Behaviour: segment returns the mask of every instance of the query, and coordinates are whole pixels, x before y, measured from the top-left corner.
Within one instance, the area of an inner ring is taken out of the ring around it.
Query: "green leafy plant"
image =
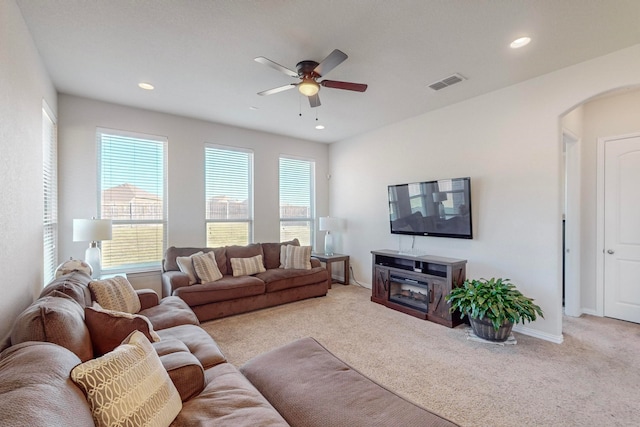
[[[544,318],[543,312],[539,306],[533,303],[533,299],[525,296],[507,279],[497,278],[491,278],[490,280],[484,279],[465,280],[462,286],[454,288],[445,298],[451,304],[450,312],[459,311],[462,318],[466,315],[472,318],[482,319],[486,317],[491,322],[496,332],[503,323],[508,322],[515,324],[519,322],[534,321],[538,315]]]

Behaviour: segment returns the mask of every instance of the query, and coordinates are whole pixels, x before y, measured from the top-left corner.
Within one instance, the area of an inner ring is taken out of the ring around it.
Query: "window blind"
[[[253,155],[251,151],[205,144],[205,202],[206,241],[208,247],[216,247],[228,245],[246,245],[252,241],[253,218]]]
[[[58,263],[57,249],[58,231],[57,176],[57,126],[53,118],[53,114],[47,112],[48,108],[44,105],[42,111],[43,122],[42,126],[43,156],[43,186],[44,206],[43,213],[43,258],[44,262],[43,275],[44,285],[53,280]]]
[[[100,214],[102,219],[112,219],[112,240],[102,242],[102,270],[113,271],[133,271],[159,267],[166,248],[167,217],[166,198],[166,160],[167,138],[103,129],[98,129],[97,136],[99,159],[98,197]]]
[[[302,245],[311,245],[315,233],[314,220],[314,210],[315,190],[314,185],[315,161],[286,157],[279,157],[279,194],[280,216],[280,238],[282,242],[298,238]]]

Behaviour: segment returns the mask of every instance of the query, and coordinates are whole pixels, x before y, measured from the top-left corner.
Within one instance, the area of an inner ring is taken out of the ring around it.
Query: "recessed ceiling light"
[[[520,48],[530,43],[531,39],[530,37],[521,37],[511,42],[510,47],[514,49]]]
[[[153,90],[154,88],[155,87],[151,84],[146,82],[142,82],[138,84],[139,87],[146,90]]]
[[[324,126],[320,124],[318,125],[317,126],[316,124],[315,129],[321,130],[325,129],[325,126]]]

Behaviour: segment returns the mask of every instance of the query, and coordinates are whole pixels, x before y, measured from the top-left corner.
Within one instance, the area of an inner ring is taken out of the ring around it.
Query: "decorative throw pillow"
[[[311,252],[311,246],[299,246],[287,245],[286,250],[285,269],[304,269],[308,270],[311,269],[311,264],[310,260]]]
[[[189,256],[181,257],[177,257],[176,261],[180,271],[188,275],[189,279],[189,283],[190,285],[194,284],[198,281],[194,267],[193,260],[194,257],[204,254],[200,251]]]
[[[105,309],[135,314],[142,308],[137,294],[132,286],[126,278],[121,276],[117,276],[113,278],[102,280],[93,281],[89,283],[89,287],[94,296],[96,301]]]
[[[96,302],[93,307],[85,307],[85,322],[90,334],[93,345],[94,354],[99,356],[107,353],[119,346],[126,337],[136,330],[141,331],[151,342],[158,342],[162,339],[154,330],[152,325],[146,317],[138,314],[133,314],[102,309]]]
[[[240,276],[251,275],[263,272],[267,271],[266,270],[263,264],[262,255],[255,255],[257,256],[246,258],[231,258],[230,260],[234,277]]]
[[[201,283],[206,283],[213,282],[222,278],[223,276],[219,269],[216,261],[214,252],[210,251],[205,254],[193,257],[193,263],[196,275]]]
[[[140,331],[133,331],[120,346],[103,356],[78,365],[71,370],[71,378],[86,394],[96,426],[134,425],[169,426],[181,410],[182,402],[179,394],[149,340]]]

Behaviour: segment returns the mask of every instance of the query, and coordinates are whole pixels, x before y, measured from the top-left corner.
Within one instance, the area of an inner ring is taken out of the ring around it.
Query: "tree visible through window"
[[[99,211],[102,219],[112,219],[113,225],[112,240],[102,242],[102,270],[121,271],[130,271],[156,267],[160,265],[166,246],[166,138],[104,129],[98,129],[97,136],[99,159]]]
[[[253,223],[253,181],[252,177],[253,169],[253,153],[247,150],[216,146],[208,144],[205,147],[205,186],[206,208],[205,218],[206,224],[206,237],[207,247],[218,247],[228,245],[246,245],[252,241]]]
[[[315,161],[285,157],[280,157],[279,166],[280,222],[280,241],[289,241],[297,237],[302,245],[310,246],[315,233],[314,208],[315,191],[314,187]]]

